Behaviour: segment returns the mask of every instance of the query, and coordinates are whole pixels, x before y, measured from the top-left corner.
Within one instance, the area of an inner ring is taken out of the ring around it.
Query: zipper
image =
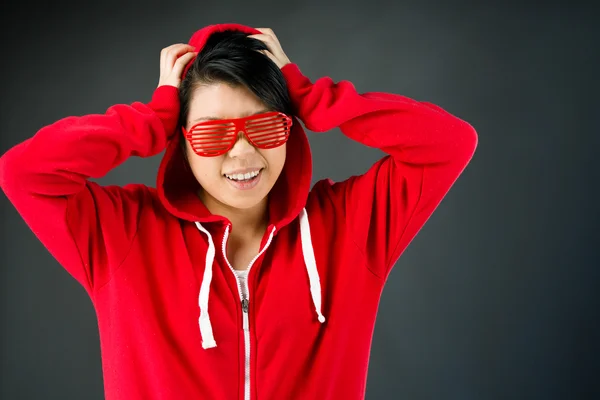
[[[244,389],[244,400],[250,400],[250,336],[249,313],[249,305],[250,297],[248,281],[249,273],[250,269],[256,261],[269,246],[273,238],[275,231],[275,226],[271,231],[270,235],[264,246],[254,258],[250,262],[247,268],[248,274],[244,283],[244,287],[247,298],[244,294],[241,283],[226,255],[226,245],[229,234],[230,224],[228,224],[223,237],[222,246],[222,254],[228,266],[236,279],[242,310],[242,325],[244,333]]]

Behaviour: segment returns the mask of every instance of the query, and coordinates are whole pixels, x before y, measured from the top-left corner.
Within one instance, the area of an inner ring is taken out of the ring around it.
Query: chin
[[[247,196],[249,197],[243,196],[229,196],[226,198],[221,199],[221,202],[229,207],[242,210],[250,209],[255,207],[261,203],[265,198],[267,196]]]

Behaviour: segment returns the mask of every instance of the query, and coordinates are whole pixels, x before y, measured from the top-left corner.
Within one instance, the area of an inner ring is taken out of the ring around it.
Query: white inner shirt
[[[234,270],[235,275],[237,276],[240,282],[242,293],[244,299],[248,299],[248,294],[246,289],[247,287],[246,282],[248,275],[249,269],[244,269],[246,270]]]

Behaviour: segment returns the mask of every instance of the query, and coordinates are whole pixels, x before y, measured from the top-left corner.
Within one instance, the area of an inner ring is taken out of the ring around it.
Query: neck
[[[220,215],[228,219],[232,223],[231,235],[239,239],[249,239],[257,237],[262,237],[268,225],[268,197],[266,197],[253,207],[245,209],[234,208],[224,204],[208,194],[205,190],[200,190],[198,195],[204,204],[211,213],[215,215]]]

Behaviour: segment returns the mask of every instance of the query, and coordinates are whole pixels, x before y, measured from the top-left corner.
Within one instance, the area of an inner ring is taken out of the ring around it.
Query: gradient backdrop
[[[397,264],[384,291],[374,336],[366,399],[599,399],[600,286],[598,217],[599,79],[599,12],[591,5],[551,2],[541,5],[452,2],[332,1],[235,1],[155,1],[70,5],[39,5],[20,2],[2,5],[0,154],[61,117],[104,112],[111,104],[148,101],[159,79],[159,50],[175,42],[185,42],[195,30],[207,24],[230,22],[273,28],[289,57],[313,80],[325,75],[354,83],[359,91],[388,91],[437,104],[471,123],[479,132],[479,147],[470,165]],[[38,242],[2,193],[0,197],[0,399],[104,399],[96,315],[87,295]],[[327,176],[337,181],[364,171],[383,154],[346,139],[337,129],[324,134],[309,133],[314,156],[314,182]],[[153,186],[159,157],[130,160],[99,181],[106,183],[142,182]]]

